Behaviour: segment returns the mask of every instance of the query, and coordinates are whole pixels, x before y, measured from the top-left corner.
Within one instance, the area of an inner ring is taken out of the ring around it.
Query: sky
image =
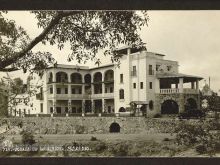
[[[220,89],[220,74],[218,73],[220,69],[220,11],[213,10],[211,11],[206,10],[200,11],[177,11],[167,10],[162,11],[150,10],[148,13],[150,19],[147,26],[143,27],[140,32],[140,36],[145,43],[148,51],[167,55],[163,59],[178,61],[179,63],[179,72],[181,73],[200,76],[207,80],[209,76],[211,80],[211,88],[217,93]],[[34,15],[29,13],[28,11],[9,11],[7,17],[16,21],[16,23],[25,29],[32,39],[42,32],[43,29],[37,28],[37,21]],[[37,51],[47,51],[51,52],[56,60],[61,64],[77,64],[72,62],[71,63],[67,62],[67,57],[70,52],[68,46],[61,51],[54,46],[47,46],[39,44],[33,49]],[[107,60],[101,52],[99,54],[102,64],[110,63],[110,58]],[[15,72],[10,74],[13,78],[19,75]],[[205,80],[200,80],[200,87],[204,84]],[[89,62],[85,65],[93,65],[93,62]],[[18,74],[22,75],[24,74],[20,73]]]

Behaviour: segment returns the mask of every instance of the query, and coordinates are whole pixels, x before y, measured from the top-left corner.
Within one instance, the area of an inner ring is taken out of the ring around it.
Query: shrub
[[[121,143],[116,145],[111,149],[112,154],[115,156],[128,156],[128,153],[129,145],[125,143]]]
[[[162,116],[162,115],[158,113],[153,116],[155,118],[161,118]]]
[[[97,153],[99,153],[104,152],[107,148],[106,144],[104,142],[100,142],[98,143],[97,143],[94,149]]]
[[[22,143],[25,144],[31,145],[37,142],[34,140],[34,136],[32,132],[30,131],[24,130],[21,132],[22,138]]]
[[[218,149],[218,148],[220,145],[219,141],[220,139],[220,134],[215,132],[210,131],[210,127],[206,127],[204,123],[202,122],[200,122],[193,125],[188,123],[183,123],[179,125],[176,129],[177,134],[176,137],[176,141],[178,145],[184,145],[189,147],[193,146],[191,147],[195,146],[196,151],[201,154],[207,153],[211,156],[215,154]]]
[[[196,150],[199,154],[203,154],[207,152],[207,150],[206,146],[205,146],[201,144],[197,146],[196,145]]]
[[[76,134],[83,134],[85,131],[85,127],[81,125],[76,125],[75,130],[76,130]]]
[[[90,140],[91,141],[97,141],[97,138],[93,136],[92,136]]]
[[[164,138],[163,141],[170,141],[170,139],[168,138]]]

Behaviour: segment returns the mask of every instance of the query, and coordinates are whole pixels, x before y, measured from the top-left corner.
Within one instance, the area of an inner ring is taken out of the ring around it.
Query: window
[[[119,99],[124,99],[124,91],[125,90],[121,89],[119,91]]]
[[[65,88],[65,94],[68,94],[68,88]]]
[[[158,71],[160,66],[161,65],[156,65],[156,71]]]
[[[149,82],[149,88],[152,89],[152,82]]]
[[[132,76],[136,76],[137,74],[136,66],[133,66]]]
[[[68,113],[68,107],[65,107],[65,113]]]
[[[113,93],[113,87],[110,87],[110,93]]]
[[[170,71],[172,67],[173,66],[167,66],[167,71]]]
[[[43,103],[40,104],[40,110],[42,114],[43,112]]]
[[[60,115],[61,111],[61,107],[57,107],[56,109],[58,114],[59,113]]]
[[[149,75],[153,75],[152,65],[149,65]]]
[[[59,88],[57,88],[57,94],[61,94],[61,89]]]
[[[105,93],[107,93],[107,88],[105,88]]]
[[[140,82],[140,89],[143,89],[143,82]]]
[[[50,113],[53,113],[53,107],[50,107]]]
[[[153,110],[154,106],[154,104],[152,100],[150,100],[149,103],[149,109],[152,110]]]
[[[133,88],[136,89],[136,83],[133,83]]]
[[[72,88],[72,94],[75,94],[76,93],[75,88]]]
[[[76,113],[76,107],[72,107],[72,113]]]
[[[81,88],[78,90],[79,94],[82,94],[82,89]]]
[[[120,74],[120,83],[123,83],[123,74]]]

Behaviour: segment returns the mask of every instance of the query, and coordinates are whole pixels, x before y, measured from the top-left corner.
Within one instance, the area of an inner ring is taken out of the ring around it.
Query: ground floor
[[[113,113],[115,112],[114,107],[114,99],[96,99],[88,100],[82,99],[84,100],[48,100],[47,103],[47,110],[49,110],[48,113],[55,113],[59,114],[72,113]]]

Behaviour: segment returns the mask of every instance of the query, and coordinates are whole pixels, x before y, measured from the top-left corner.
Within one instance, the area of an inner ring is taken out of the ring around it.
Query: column
[[[178,89],[178,83],[176,83],[175,86],[176,89]]]
[[[82,114],[86,113],[85,112],[85,100],[83,98],[82,103]]]
[[[71,113],[71,99],[69,97],[68,102],[68,113]]]
[[[93,78],[93,74],[91,77],[91,95],[95,94],[94,93],[94,89]]]
[[[199,92],[199,80],[196,80],[196,90],[198,94]]]
[[[156,93],[160,93],[160,79],[155,79],[155,91]]]
[[[70,100],[71,96],[71,84],[68,84],[68,97]]]
[[[104,78],[105,76],[103,71],[102,73],[102,97],[104,97],[105,91],[105,87]]]
[[[53,99],[53,114],[56,113],[56,101],[57,100]]]
[[[94,105],[94,101],[95,100],[91,99],[91,112],[94,113],[94,107],[95,109]]]
[[[191,89],[195,89],[194,82],[191,82]]]
[[[183,78],[179,78],[179,93],[183,93]]]
[[[105,112],[105,99],[102,99],[102,112]]]
[[[85,85],[84,78],[82,78],[82,93],[83,97],[85,93]],[[83,75],[82,77],[84,77]]]

